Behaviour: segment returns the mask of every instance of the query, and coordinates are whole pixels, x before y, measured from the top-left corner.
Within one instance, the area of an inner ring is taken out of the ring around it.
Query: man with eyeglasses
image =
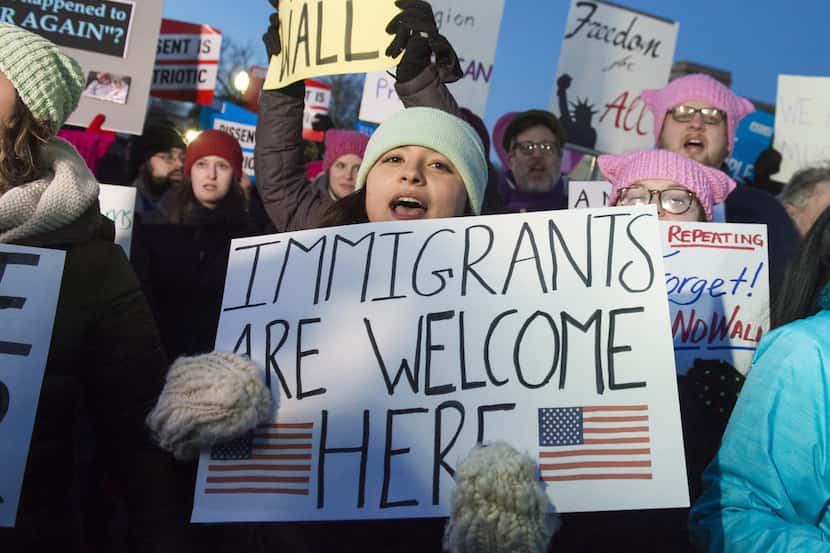
[[[673,151],[708,166],[727,172],[724,162],[734,146],[736,131],[741,118],[755,110],[752,104],[712,77],[702,74],[693,74],[676,79],[663,88],[642,91],[642,99],[654,115],[654,130],[657,147]],[[780,202],[767,192],[740,183],[725,201],[714,209],[714,221],[740,223],[759,223],[767,225],[771,300],[781,281],[788,260],[797,247],[799,239],[798,233]]]
[[[162,123],[149,126],[145,129],[143,134],[134,141],[130,152],[131,180],[137,191],[136,196],[135,213],[153,212],[161,198],[168,190],[182,183],[184,178],[183,167],[186,145],[182,137],[171,123]]]
[[[503,145],[509,156],[509,169],[500,187],[501,198],[506,212],[521,212],[567,208],[567,192],[565,180],[561,174],[562,148],[565,141],[565,131],[558,119],[551,112],[540,110],[529,110],[516,115],[506,129],[503,138]]]

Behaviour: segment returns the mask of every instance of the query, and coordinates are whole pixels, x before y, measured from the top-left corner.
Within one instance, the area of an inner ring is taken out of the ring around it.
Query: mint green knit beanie
[[[358,172],[355,189],[359,190],[365,185],[368,173],[381,156],[392,149],[405,146],[422,146],[433,150],[445,156],[455,166],[463,180],[467,193],[468,199],[474,213],[479,215],[488,178],[488,168],[482,143],[475,130],[463,120],[446,112],[432,108],[414,107],[401,110],[381,124],[372,135],[367,146]]]
[[[59,51],[58,47],[47,39],[16,26],[0,22],[0,70],[11,82],[17,91],[22,101],[38,121],[48,123],[53,133],[61,127],[77,106],[85,81],[81,67],[75,60]]]

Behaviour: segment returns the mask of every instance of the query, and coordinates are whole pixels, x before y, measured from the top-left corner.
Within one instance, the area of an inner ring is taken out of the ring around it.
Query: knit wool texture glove
[[[548,513],[549,499],[535,478],[535,463],[528,455],[520,453],[504,442],[498,442],[474,448],[455,473],[456,487],[453,493],[451,508],[451,517],[445,530],[443,548],[451,553],[544,553],[553,534],[559,526],[559,517]]]
[[[172,453],[178,459],[183,460],[197,458],[200,449],[241,437],[258,424],[272,419],[274,407],[271,392],[263,382],[260,369],[247,358],[231,353],[212,352],[202,355],[178,358],[168,371],[165,385],[155,406],[147,417],[146,422],[159,446]]]

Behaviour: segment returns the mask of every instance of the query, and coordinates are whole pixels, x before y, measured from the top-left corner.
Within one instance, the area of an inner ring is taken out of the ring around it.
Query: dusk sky
[[[826,27],[830,18],[830,4],[825,0],[797,0],[787,3],[769,0],[747,1],[700,0],[694,3],[662,0],[627,0],[619,4],[680,23],[675,60],[702,63],[732,72],[734,90],[741,95],[771,103],[775,103],[777,74],[830,76],[830,58],[827,54]],[[559,52],[570,2],[563,0],[506,0],[485,119],[489,126],[504,112],[539,107],[546,108],[550,99]],[[164,17],[212,25],[238,43],[255,45],[260,64],[265,64],[266,57],[260,38],[267,26],[271,8],[267,0],[245,0],[241,3],[222,0],[167,0],[164,9]]]

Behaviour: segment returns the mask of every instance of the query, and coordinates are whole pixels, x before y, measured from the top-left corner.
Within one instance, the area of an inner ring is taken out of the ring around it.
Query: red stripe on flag
[[[650,448],[635,448],[633,449],[585,449],[577,450],[555,451],[544,451],[540,452],[540,457],[545,458],[553,458],[573,456],[598,455],[627,455],[650,454]]]
[[[256,427],[259,428],[263,428],[286,429],[309,429],[313,428],[313,423],[274,423],[272,424],[261,424]]]
[[[582,408],[583,412],[594,412],[617,411],[646,411],[649,407],[646,405],[633,405],[631,406],[586,406]]]
[[[309,483],[309,477],[291,476],[228,476],[226,477],[207,477],[207,483]]]
[[[209,465],[207,470],[216,471],[252,471],[256,470],[267,471],[310,471],[311,467],[310,465],[289,465],[267,464],[237,464],[233,465]]]
[[[255,454],[251,455],[251,460],[311,460],[311,454],[274,454],[270,455],[266,454]]]
[[[648,421],[648,415],[644,415],[642,416],[617,416],[619,417],[612,416],[602,417],[604,416],[587,417],[583,418],[583,422],[627,422],[644,421]]]
[[[570,475],[548,476],[542,476],[541,480],[549,482],[560,481],[593,480],[613,480],[620,479],[624,480],[633,479],[651,480],[653,476],[649,473],[619,473],[615,474],[590,474]]]
[[[273,450],[296,449],[311,449],[312,445],[308,443],[294,444],[275,444],[271,445],[254,443],[253,445],[254,449],[261,450]]]
[[[561,470],[583,468],[612,468],[635,467],[651,467],[651,461],[585,461],[581,462],[563,463],[540,464],[540,470]]]
[[[623,443],[649,443],[649,437],[643,437],[641,438],[620,438],[586,439],[582,442],[586,445],[618,444]]]
[[[648,432],[649,428],[648,426],[640,426],[636,427],[621,427],[599,428],[584,428],[583,431],[585,434],[596,433],[617,433],[640,432]]]
[[[269,433],[256,433],[254,437],[258,439],[312,439],[312,433],[277,433],[273,434]]]
[[[302,495],[309,495],[309,489],[274,488],[205,488],[205,494],[279,494]]]

